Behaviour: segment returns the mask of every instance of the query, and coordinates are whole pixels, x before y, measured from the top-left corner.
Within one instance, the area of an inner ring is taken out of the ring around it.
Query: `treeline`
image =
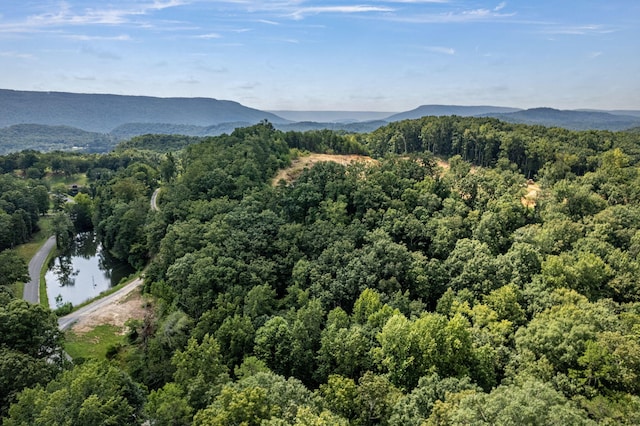
[[[27,389],[11,397],[5,424],[31,424],[63,422],[92,424],[221,425],[291,425],[636,424],[640,423],[640,182],[637,134],[603,132],[576,132],[505,124],[491,119],[446,117],[400,122],[360,137],[319,133],[298,135],[277,131],[267,122],[190,145],[181,152],[159,156],[147,153],[93,181],[94,223],[107,249],[145,271],[145,291],[154,297],[154,314],[129,325],[126,344],[111,349],[108,361],[87,362],[61,373],[44,386]],[[290,183],[270,184],[275,172],[289,164],[293,149],[347,152],[356,149],[375,154],[378,162],[353,164],[319,163]],[[163,182],[159,211],[149,210],[149,197],[159,180]]]
[[[116,148],[117,151],[130,150],[128,149],[147,150],[162,153],[175,152],[183,149],[189,145],[197,143],[203,140],[203,137],[179,135],[173,134],[166,135],[162,134],[145,134],[147,135],[137,136],[118,144]]]
[[[49,197],[47,188],[39,182],[34,180],[26,180],[10,174],[2,174],[0,178],[0,251],[11,248],[28,241],[38,229],[38,217],[49,209]]]
[[[479,166],[488,167],[494,166],[499,159],[503,158],[518,166],[519,170],[528,178],[536,177],[544,166],[548,172],[580,175],[594,170],[597,165],[597,156],[605,151],[615,148],[621,148],[636,161],[640,158],[637,134],[630,132],[586,131],[575,131],[559,128],[553,128],[505,123],[493,118],[448,117],[426,117],[416,120],[408,120],[392,123],[362,137],[362,141],[372,155],[379,156],[428,151],[435,155],[446,157],[460,155],[463,160]]]

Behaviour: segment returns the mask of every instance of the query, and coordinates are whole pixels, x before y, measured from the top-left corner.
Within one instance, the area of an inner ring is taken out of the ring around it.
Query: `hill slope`
[[[487,106],[468,106],[446,105],[423,105],[413,110],[403,112],[389,116],[385,121],[398,121],[408,119],[415,119],[427,116],[445,116],[454,115],[466,117],[467,116],[476,116],[490,114],[508,113],[518,111],[518,108]]]
[[[116,141],[111,135],[85,131],[77,128],[66,126],[57,126],[34,124],[18,124],[4,128],[0,128],[0,155],[28,149],[44,152],[56,150],[76,150],[84,152],[109,152],[115,145]]]
[[[0,127],[26,123],[70,126],[89,131],[105,133],[125,123],[160,123],[205,126],[209,126],[227,122],[244,122],[255,123],[265,119],[275,123],[284,123],[288,121],[273,114],[244,106],[236,102],[204,98],[163,98],[98,94],[78,94],[74,93],[17,91],[0,89]]]
[[[561,127],[573,130],[610,130],[615,131],[628,129],[636,126],[640,126],[640,117],[629,116],[596,111],[559,110],[551,108],[535,108],[526,110],[507,113],[493,113],[481,114],[484,116],[494,117],[507,122],[525,124],[535,124],[556,127]]]

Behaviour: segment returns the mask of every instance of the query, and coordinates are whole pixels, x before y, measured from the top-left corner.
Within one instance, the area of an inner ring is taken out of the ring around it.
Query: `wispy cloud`
[[[271,25],[276,26],[281,24],[279,23],[271,20],[263,19],[258,19],[257,22],[269,25]]]
[[[441,54],[451,55],[455,55],[455,49],[449,47],[437,46],[424,46],[423,49],[429,52]]]
[[[138,3],[117,8],[86,8],[79,11],[75,9],[67,2],[61,2],[53,9],[43,13],[27,16],[23,21],[0,24],[0,32],[25,32],[40,28],[53,27],[95,25],[118,25],[132,23],[132,18],[137,17],[161,10],[191,4],[187,0],[171,0],[161,1],[155,0],[151,2]]]
[[[411,16],[395,16],[390,19],[401,22],[424,24],[431,23],[439,23],[443,24],[452,23],[462,23],[488,21],[498,21],[513,17],[517,13],[500,13],[501,8],[496,10],[484,9],[476,9],[452,12],[425,14],[419,14]]]
[[[34,56],[30,54],[11,51],[0,51],[0,57],[14,58],[17,59],[34,59]]]
[[[389,7],[362,5],[347,5],[343,6],[318,6],[300,7],[288,14],[295,19],[302,19],[308,15],[314,15],[326,13],[341,14],[367,13],[376,12],[393,12],[395,9]]]
[[[218,39],[223,37],[220,34],[216,33],[206,33],[208,34],[203,34],[195,36],[195,38],[204,39]]]
[[[605,27],[604,25],[596,24],[590,24],[588,25],[550,25],[545,27],[542,32],[546,34],[567,35],[579,35],[602,34],[607,34],[616,32],[618,30],[611,28]]]
[[[68,39],[84,41],[130,41],[131,37],[127,34],[115,36],[100,36],[77,34],[71,34],[69,35],[64,35],[63,37]]]
[[[496,6],[493,10],[496,12],[497,12],[505,8],[507,4],[506,2],[501,2],[500,4]]]
[[[399,3],[418,4],[437,3],[441,4],[444,3],[448,3],[451,1],[449,0],[379,0],[388,3]]]
[[[80,49],[80,53],[96,57],[100,59],[111,60],[121,60],[122,58],[121,56],[111,51],[106,50],[98,49],[92,46],[86,45]]]

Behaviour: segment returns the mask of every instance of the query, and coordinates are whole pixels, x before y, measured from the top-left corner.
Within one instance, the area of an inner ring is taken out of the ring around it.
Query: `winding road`
[[[40,275],[50,251],[55,247],[56,238],[52,236],[44,243],[30,261],[28,268],[31,280],[24,285],[23,298],[27,301],[36,304],[40,303],[39,291]]]
[[[150,203],[151,205],[151,209],[154,211],[160,211],[158,207],[157,202],[158,195],[160,191],[160,188],[156,188],[158,189],[155,189],[151,197]]]

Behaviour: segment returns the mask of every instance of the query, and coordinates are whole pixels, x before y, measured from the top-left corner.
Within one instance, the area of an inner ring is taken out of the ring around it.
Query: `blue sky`
[[[523,107],[640,109],[640,0],[516,0],[512,1],[414,0],[276,0],[272,1],[250,0],[126,0],[3,0],[0,9],[0,88],[10,89],[182,97],[206,97],[234,100],[259,109],[404,111],[425,104],[492,105]]]

